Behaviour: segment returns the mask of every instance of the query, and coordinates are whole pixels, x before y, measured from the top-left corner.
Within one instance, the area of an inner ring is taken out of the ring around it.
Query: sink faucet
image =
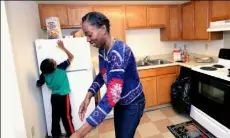
[[[146,56],[144,59],[145,62],[149,57],[150,56]]]

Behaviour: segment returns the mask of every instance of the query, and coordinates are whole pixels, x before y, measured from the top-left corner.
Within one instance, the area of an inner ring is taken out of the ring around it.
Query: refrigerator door
[[[93,74],[92,70],[82,70],[84,71],[79,71],[69,72],[67,73],[71,89],[70,96],[72,121],[74,126],[75,130],[78,130],[85,122],[86,117],[88,117],[91,112],[95,109],[95,100],[96,99],[92,98],[90,103],[87,109],[86,116],[85,114],[85,118],[82,123],[82,121],[80,121],[78,113],[80,104],[82,103],[88,91],[88,89],[92,83],[93,81]],[[52,136],[51,133],[52,114],[51,101],[50,103],[51,96],[51,92],[47,87],[45,84],[42,88],[42,91],[44,103],[45,113],[47,126],[48,136]],[[60,121],[61,129],[62,133],[65,133],[65,129],[64,128],[61,119]]]
[[[86,120],[85,120],[95,108],[95,97],[91,98],[90,104],[88,106],[87,111],[84,118],[83,123],[80,119],[78,113],[80,104],[82,103],[85,98],[85,97],[88,92],[88,90],[93,81],[93,74],[92,70],[87,70],[83,71],[71,72],[68,73],[68,77],[70,81],[71,91],[70,97],[72,112],[73,122],[75,129],[76,130],[77,130],[84,124]]]
[[[80,37],[78,38],[69,38],[61,39],[63,42],[65,46],[74,56],[74,58],[72,62],[71,61],[71,66],[66,70],[68,71],[73,71],[85,69],[90,69],[92,68],[92,64],[90,50],[90,44],[87,42],[86,37]],[[57,42],[58,41],[57,39],[49,40],[41,39],[37,39],[35,42],[36,51],[38,63],[39,68],[41,63],[44,59],[49,58],[53,58],[57,63],[58,64],[62,62],[68,58],[67,54],[62,50],[58,47]]]

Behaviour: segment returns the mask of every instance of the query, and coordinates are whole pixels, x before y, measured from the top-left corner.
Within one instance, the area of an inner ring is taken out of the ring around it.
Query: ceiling
[[[115,1],[35,1],[39,4],[73,4],[90,5],[119,5],[124,4],[122,5],[131,4],[135,4],[133,5],[138,4],[181,4],[189,2],[191,0],[177,1],[159,1],[161,0],[157,1],[126,1],[119,0]]]

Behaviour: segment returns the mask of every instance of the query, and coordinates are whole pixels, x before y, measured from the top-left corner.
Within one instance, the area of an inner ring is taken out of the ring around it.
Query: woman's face
[[[82,23],[82,29],[85,34],[86,38],[87,36],[87,41],[92,45],[95,47],[100,48],[102,48],[103,47],[105,43],[105,39],[104,35],[106,30],[105,27],[105,26],[100,27],[102,28],[98,28],[94,25],[92,25],[88,22],[86,21]]]

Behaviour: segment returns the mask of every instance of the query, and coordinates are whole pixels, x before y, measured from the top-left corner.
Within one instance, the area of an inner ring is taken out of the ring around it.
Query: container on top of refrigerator
[[[59,21],[58,17],[49,17],[47,18],[46,18],[47,34],[48,39],[60,39],[62,38],[62,34],[60,25],[60,21]]]

